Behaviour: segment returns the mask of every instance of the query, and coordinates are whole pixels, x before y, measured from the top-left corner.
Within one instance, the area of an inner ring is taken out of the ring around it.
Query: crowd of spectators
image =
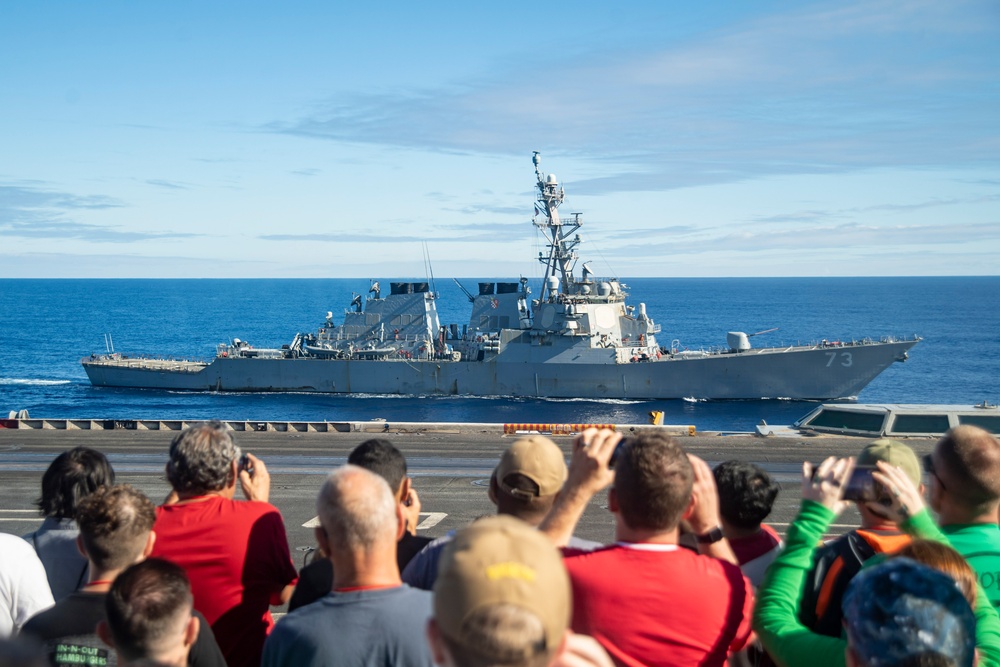
[[[487,487],[497,513],[433,540],[417,533],[421,504],[402,453],[386,439],[367,440],[324,480],[316,498],[315,559],[298,573],[293,564],[281,513],[270,501],[270,477],[264,460],[242,452],[225,426],[213,421],[186,429],[170,445],[165,475],[173,492],[158,506],[131,485],[115,484],[114,471],[101,453],[80,446],[56,457],[42,478],[42,527],[23,538],[0,533],[0,665],[306,666],[595,667],[654,665],[779,665],[785,667],[1000,667],[1000,441],[973,425],[948,431],[921,461],[904,442],[876,439],[854,457],[802,464],[800,509],[782,538],[767,521],[780,487],[761,467],[734,459],[712,467],[657,429],[624,439],[615,431],[590,429],[574,439],[568,460],[553,441],[541,435],[517,439],[504,450]],[[576,526],[596,494],[606,491],[615,541],[604,546],[574,537]],[[824,543],[833,520],[853,502],[861,524]],[[275,623],[270,609],[288,604],[288,612]]]

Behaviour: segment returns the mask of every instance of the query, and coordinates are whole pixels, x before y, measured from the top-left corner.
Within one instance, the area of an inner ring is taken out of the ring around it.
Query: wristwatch
[[[713,544],[723,539],[724,535],[721,526],[718,525],[706,532],[696,536],[696,540],[698,544],[705,544],[703,545]]]

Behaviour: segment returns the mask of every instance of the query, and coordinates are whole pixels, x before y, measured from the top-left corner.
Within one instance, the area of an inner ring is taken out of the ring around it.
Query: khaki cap
[[[539,486],[539,496],[549,496],[558,492],[562,487],[567,477],[567,468],[563,454],[556,444],[549,438],[537,435],[516,440],[502,455],[494,473],[499,487],[507,493],[516,496],[534,495],[523,490],[514,488],[505,482],[508,475],[515,473],[523,475]]]
[[[500,515],[481,519],[458,532],[443,554],[434,588],[434,617],[443,634],[463,646],[475,651],[481,647],[472,645],[464,630],[465,621],[476,610],[494,605],[509,604],[530,612],[542,623],[545,633],[545,647],[534,647],[533,655],[546,651],[555,651],[562,641],[569,625],[571,612],[571,592],[569,579],[559,552],[543,533],[512,516]]]
[[[922,481],[922,471],[920,463],[916,455],[910,447],[903,443],[892,439],[880,439],[872,442],[864,448],[856,460],[857,465],[873,466],[880,461],[884,461],[893,466],[900,468],[918,488]]]

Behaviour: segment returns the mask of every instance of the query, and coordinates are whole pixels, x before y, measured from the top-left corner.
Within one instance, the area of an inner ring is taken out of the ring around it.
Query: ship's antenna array
[[[540,152],[532,151],[539,194],[536,201],[533,222],[547,237],[549,251],[547,256],[543,253],[539,253],[539,261],[547,266],[542,284],[548,284],[549,277],[558,275],[564,292],[569,293],[573,282],[573,270],[578,257],[576,250],[581,238],[577,232],[583,224],[581,214],[575,213],[570,221],[565,222],[559,217],[558,208],[565,199],[564,189],[559,186],[558,180],[554,174],[544,175],[539,168],[540,162]]]

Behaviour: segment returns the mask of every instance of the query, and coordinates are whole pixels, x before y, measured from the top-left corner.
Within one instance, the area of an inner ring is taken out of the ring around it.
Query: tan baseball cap
[[[893,466],[900,468],[911,480],[917,488],[922,482],[922,471],[920,463],[916,455],[910,447],[899,441],[885,438],[876,440],[867,445],[856,459],[856,465],[874,466],[878,461],[884,461]]]
[[[503,454],[494,472],[498,485],[507,493],[515,496],[528,495],[526,491],[512,487],[505,481],[508,475],[515,473],[523,475],[539,486],[539,496],[547,496],[557,493],[562,487],[567,477],[567,467],[562,452],[552,440],[543,436],[536,435],[516,440]]]
[[[530,612],[542,623],[545,633],[545,651],[555,651],[562,641],[569,625],[571,612],[571,592],[569,579],[559,552],[543,533],[508,514],[478,520],[458,533],[444,551],[434,587],[434,617],[442,633],[454,641],[474,651],[481,647],[473,645],[473,638],[466,637],[465,624],[470,615],[477,610],[492,605],[509,604]]]

